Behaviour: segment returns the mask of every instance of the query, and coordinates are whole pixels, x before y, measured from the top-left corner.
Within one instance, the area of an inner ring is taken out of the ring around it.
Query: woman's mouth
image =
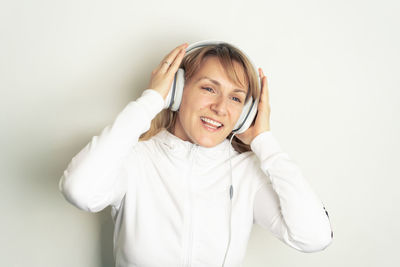
[[[223,127],[223,124],[217,121],[211,119],[207,117],[202,117],[204,116],[200,117],[202,124],[205,128],[206,129],[212,132],[213,132],[217,131]]]

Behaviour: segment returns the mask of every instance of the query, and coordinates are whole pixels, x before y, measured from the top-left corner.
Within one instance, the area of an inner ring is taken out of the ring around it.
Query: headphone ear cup
[[[235,126],[233,132],[237,134],[239,134],[245,132],[250,126],[254,119],[255,119],[258,108],[258,100],[257,98],[254,102],[252,97],[250,97],[243,108],[243,109],[238,121]]]
[[[171,86],[167,99],[167,104],[166,108],[168,108],[172,110],[172,111],[176,111],[179,110],[182,98],[184,85],[185,81],[185,73],[184,69],[180,68],[176,72],[174,80]]]
[[[245,121],[246,117],[250,110],[252,103],[252,97],[250,96],[248,100],[246,102],[244,106],[237,122],[234,127],[234,128],[233,132],[237,132],[241,127],[242,125]]]

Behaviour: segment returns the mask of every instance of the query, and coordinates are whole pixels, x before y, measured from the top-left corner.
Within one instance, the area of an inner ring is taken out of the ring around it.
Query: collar
[[[229,156],[229,149],[231,156],[237,153],[234,149],[227,138],[220,143],[213,147],[204,147],[200,145],[193,143],[189,141],[185,141],[174,135],[164,128],[160,132],[153,137],[156,141],[164,146],[172,152],[177,156],[183,157],[187,157],[191,152],[196,151],[196,154],[203,156],[210,159],[222,158],[227,159]]]

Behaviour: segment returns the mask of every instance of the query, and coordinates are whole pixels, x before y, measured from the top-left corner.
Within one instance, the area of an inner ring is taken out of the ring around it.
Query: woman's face
[[[198,71],[185,83],[182,100],[174,128],[173,134],[185,141],[189,141],[205,147],[212,147],[222,142],[230,133],[238,120],[242,110],[248,89],[233,83],[229,79],[217,57],[209,56],[204,59]],[[238,62],[234,61],[234,67],[241,81],[245,84],[245,74],[243,68]]]

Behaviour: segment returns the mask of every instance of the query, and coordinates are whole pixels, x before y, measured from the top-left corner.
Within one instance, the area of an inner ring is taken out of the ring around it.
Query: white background
[[[232,41],[244,49],[258,66],[262,67],[269,80],[271,113],[271,129],[284,150],[298,163],[329,212],[334,233],[334,241],[326,250],[316,253],[301,253],[287,246],[257,225],[253,229],[244,263],[244,267],[341,266],[399,266],[398,245],[400,240],[399,189],[400,84],[399,65],[400,30],[399,5],[397,1],[343,0],[218,1],[214,0],[186,1],[35,0],[0,1],[0,152],[0,217],[0,266],[61,267],[107,267],[113,265],[112,248],[112,222],[109,208],[97,213],[89,213],[79,210],[65,201],[58,189],[58,181],[73,156],[116,117],[128,102],[137,98],[148,84],[151,71],[171,49],[182,43],[210,39]]]

